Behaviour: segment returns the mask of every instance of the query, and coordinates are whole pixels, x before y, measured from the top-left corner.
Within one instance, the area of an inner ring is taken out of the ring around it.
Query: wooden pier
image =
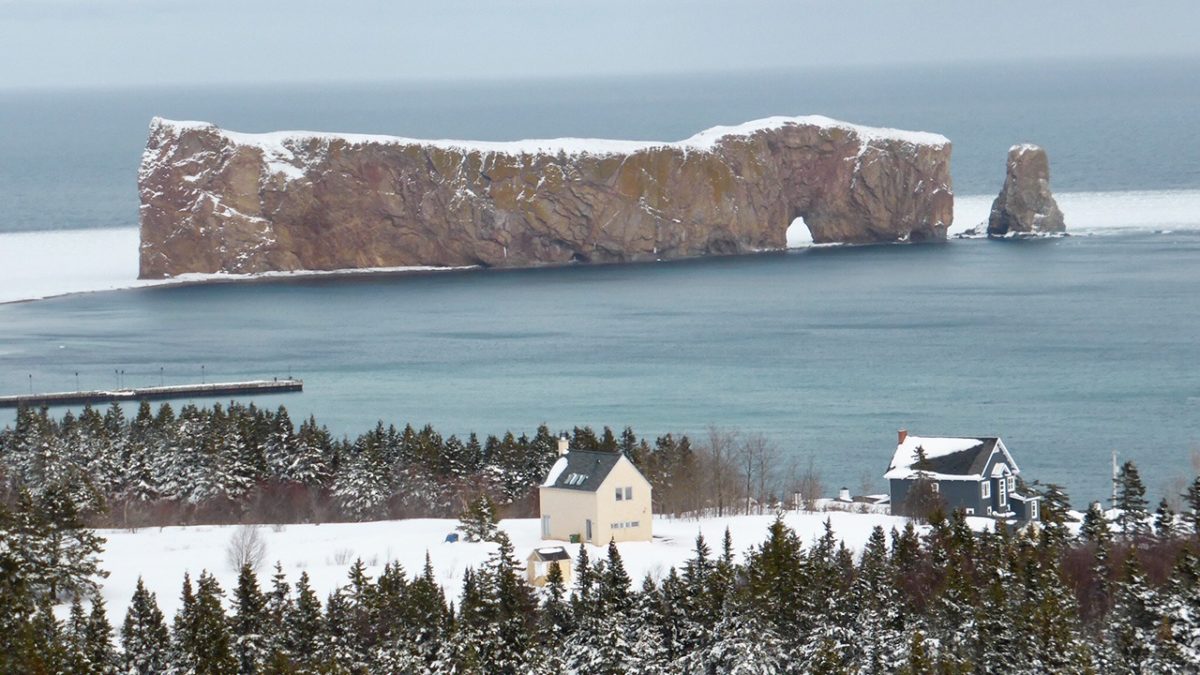
[[[0,396],[0,408],[32,407],[93,404],[112,402],[190,398],[206,398],[222,396],[286,393],[303,391],[303,381],[299,379],[283,379],[162,386],[108,390],[64,392],[23,395]]]

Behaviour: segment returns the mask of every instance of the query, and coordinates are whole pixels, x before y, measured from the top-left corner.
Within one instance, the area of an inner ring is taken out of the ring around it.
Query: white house
[[[621,452],[570,450],[567,439],[559,438],[559,456],[539,490],[542,535],[544,539],[587,542],[596,545],[605,545],[611,539],[617,541],[649,541],[652,536],[652,516],[651,485]]]

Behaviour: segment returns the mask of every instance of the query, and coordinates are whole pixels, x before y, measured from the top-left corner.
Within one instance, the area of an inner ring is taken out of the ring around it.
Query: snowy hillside
[[[259,529],[268,549],[259,575],[265,579],[276,561],[281,562],[290,582],[294,582],[302,570],[308,572],[314,589],[321,598],[346,581],[347,569],[356,558],[361,558],[374,578],[389,561],[399,561],[411,574],[420,571],[428,550],[438,579],[452,599],[458,593],[464,568],[479,566],[496,546],[488,543],[444,543],[445,535],[454,531],[459,521],[447,519],[414,519],[394,521],[286,526],[277,531],[268,525]],[[237,574],[227,561],[226,548],[237,527],[196,526],[99,531],[108,541],[101,565],[111,575],[103,582],[103,593],[113,622],[122,620],[140,574],[169,618],[177,610],[184,571],[195,579],[204,568],[215,575],[227,592],[235,586]],[[686,520],[654,519],[654,542],[625,542],[618,545],[631,578],[639,580],[648,573],[657,578],[689,559],[697,533],[702,533],[714,549],[719,546],[727,525],[739,554],[762,541],[774,516],[766,515]],[[857,551],[866,541],[874,526],[902,528],[907,519],[879,514],[825,513],[788,513],[784,520],[806,542],[822,534],[826,518],[847,546]],[[510,519],[501,522],[522,561],[536,545],[563,543],[542,541],[538,519]],[[593,559],[604,556],[603,549],[588,546]],[[567,546],[573,558],[578,546]]]

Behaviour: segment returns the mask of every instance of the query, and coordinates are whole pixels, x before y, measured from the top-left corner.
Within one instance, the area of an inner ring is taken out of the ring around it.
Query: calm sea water
[[[313,413],[337,431],[362,431],[377,420],[431,422],[448,433],[588,424],[633,425],[640,433],[695,432],[713,424],[766,433],[791,456],[815,463],[830,486],[879,486],[899,426],[927,434],[1002,435],[1029,476],[1066,483],[1077,496],[1104,496],[1111,450],[1138,461],[1155,492],[1192,471],[1188,456],[1200,446],[1200,306],[1200,233],[1090,237],[1018,244],[962,240],[943,245],[814,249],[799,253],[638,265],[142,289],[0,306],[0,390],[22,391],[31,372],[37,389],[73,388],[76,369],[84,387],[115,384],[113,368],[125,369],[125,384],[157,384],[161,365],[169,382],[214,379],[293,374],[305,378],[305,394],[261,399],[267,406],[285,402],[294,415]]]
[[[1110,452],[1139,461],[1155,496],[1194,471],[1189,456],[1200,447],[1200,233],[1140,233],[1020,243],[954,241],[944,245],[817,249],[786,254],[644,265],[317,280],[144,289],[0,306],[0,392],[58,389],[111,386],[119,369],[128,385],[183,382],[235,378],[293,374],[306,380],[305,394],[259,399],[265,405],[287,404],[294,417],[311,413],[340,433],[362,431],[376,421],[433,423],[447,432],[529,430],[539,423],[632,426],[641,433],[699,432],[708,424],[766,433],[793,459],[814,462],[829,487],[878,488],[899,426],[924,434],[1002,435],[1029,477],[1065,483],[1080,502],[1107,494]],[[1054,186],[1062,192],[1200,188],[1200,136],[1193,114],[1200,106],[1200,74],[1193,63],[824,73],[780,73],[611,81],[233,90],[0,93],[0,230],[125,226],[136,220],[135,172],[150,115],[206,119],[237,129],[304,128],[489,139],[568,135],[679,139],[707,126],[770,115],[817,112],[864,123],[940,131],[955,141],[954,174],[959,194],[996,192],[1002,179],[1004,154],[1014,140],[1035,140],[1050,148]]]

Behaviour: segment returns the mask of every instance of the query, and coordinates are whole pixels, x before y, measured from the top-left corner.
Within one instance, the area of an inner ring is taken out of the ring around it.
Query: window
[[[940,489],[940,484],[936,482],[932,482],[934,483],[931,483],[931,491],[934,493],[939,493]]]
[[[624,492],[622,488],[617,487],[615,491],[615,495],[616,501],[622,501]]]
[[[1030,506],[1029,517],[1032,521],[1038,519],[1038,503],[1036,500],[1029,502]]]
[[[972,516],[975,514],[975,509],[969,507],[965,509],[965,515]]]
[[[625,500],[632,500],[633,496],[632,487],[624,487],[624,496]]]
[[[1015,490],[1015,477],[1010,475],[1007,479],[1007,489],[1011,492]]]
[[[990,481],[984,481],[980,484],[981,488],[981,498],[986,499],[991,498]]]
[[[640,524],[639,521],[630,521],[629,523],[629,527],[634,528],[639,527]]]

